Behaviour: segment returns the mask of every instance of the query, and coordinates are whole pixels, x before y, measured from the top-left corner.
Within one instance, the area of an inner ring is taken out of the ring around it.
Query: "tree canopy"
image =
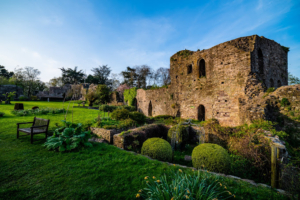
[[[74,69],[68,68],[67,69],[63,67],[64,68],[60,68],[62,72],[62,82],[65,84],[75,84],[84,82],[84,79],[85,75],[82,70],[77,71],[77,66],[75,66]]]

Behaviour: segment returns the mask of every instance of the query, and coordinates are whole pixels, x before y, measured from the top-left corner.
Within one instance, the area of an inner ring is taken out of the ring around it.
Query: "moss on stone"
[[[192,153],[192,162],[194,167],[197,168],[204,168],[210,171],[225,173],[229,170],[230,166],[230,157],[227,151],[222,147],[216,144],[206,143],[202,144],[201,144],[194,148],[193,152]]]
[[[176,133],[176,138],[175,136],[176,142],[175,142],[176,144],[175,149],[179,149],[179,148],[183,149],[188,140],[189,136],[189,135],[188,131],[186,127],[182,125],[176,125],[169,129],[167,139],[168,137],[168,141],[171,142],[173,134]]]
[[[160,138],[149,138],[151,139],[147,139],[143,144],[141,153],[143,154],[141,155],[146,155],[154,159],[160,160],[163,161],[171,161],[172,159],[172,149],[170,144],[166,141]]]

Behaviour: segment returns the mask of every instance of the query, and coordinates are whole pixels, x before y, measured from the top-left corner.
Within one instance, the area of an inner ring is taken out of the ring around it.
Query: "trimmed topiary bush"
[[[100,105],[99,108],[100,111],[109,112],[111,112],[117,109],[119,107],[115,106],[114,106],[103,104],[104,105]]]
[[[195,168],[199,168],[203,167],[210,171],[225,173],[230,169],[230,157],[227,151],[222,147],[216,144],[206,143],[202,144],[201,144],[194,148],[193,152],[192,153],[192,161],[193,165]]]
[[[147,139],[143,144],[142,149],[141,151],[142,155],[146,155],[154,159],[155,159],[163,161],[171,161],[172,159],[172,150],[171,146],[167,141],[160,138],[149,138],[151,139]]]
[[[133,120],[139,122],[137,123],[141,124],[145,123],[146,119],[146,116],[143,114],[139,112],[135,111],[136,112],[131,112],[129,113],[129,117]]]
[[[39,109],[39,107],[38,106],[34,106],[33,108],[32,106],[32,110]]]
[[[178,124],[180,125],[176,125],[169,129],[167,138],[170,143],[172,141],[172,137],[174,133],[175,132],[176,132],[175,149],[179,149],[179,148],[183,149],[185,145],[188,141],[189,137],[189,134],[187,129],[185,126]]]
[[[114,110],[111,114],[111,118],[117,120],[123,120],[129,118],[129,111],[125,109],[116,109],[118,110]]]

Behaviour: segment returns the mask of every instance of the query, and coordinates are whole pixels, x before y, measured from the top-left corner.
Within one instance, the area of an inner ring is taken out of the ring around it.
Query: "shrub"
[[[131,112],[129,113],[129,117],[133,120],[139,123],[140,124],[141,124],[145,123],[146,119],[146,116],[143,114],[139,112],[135,111],[136,112]]]
[[[155,120],[166,119],[172,118],[173,120],[174,117],[170,115],[159,115],[154,117]]]
[[[119,107],[115,106],[112,106],[104,104],[100,106],[99,105],[99,110],[105,112],[111,112],[117,109]]]
[[[129,89],[125,89],[123,95],[124,95],[124,99],[127,103],[128,101],[128,105],[130,106],[133,106],[134,102],[134,98],[136,97],[137,93],[137,88],[135,87]]]
[[[120,128],[124,128],[135,127],[137,123],[137,122],[131,119],[124,119],[126,120],[121,120],[117,126],[117,128],[122,129]]]
[[[38,100],[37,96],[31,96],[30,99],[34,101],[37,101]]]
[[[209,200],[222,200],[227,199],[234,196],[219,182],[218,178],[207,173],[196,172],[189,174],[184,173],[180,168],[177,173],[173,173],[168,176],[164,175],[158,178],[154,177],[149,177],[147,176],[144,178],[146,183],[146,188],[140,190],[136,195],[137,198],[142,196],[142,199],[176,199]]]
[[[3,117],[5,113],[4,112],[0,112],[0,117]]]
[[[124,105],[126,106],[120,106],[117,108],[126,109],[131,112],[134,111],[136,111],[136,107],[134,106],[128,106]]]
[[[104,125],[103,128],[106,129],[116,129],[117,127],[117,125]]]
[[[290,103],[287,98],[282,98],[281,103],[280,101],[281,106],[285,106],[290,105]]]
[[[117,120],[123,120],[129,118],[129,111],[125,109],[116,109],[118,110],[114,110],[111,114],[111,118]]]
[[[50,150],[69,151],[83,147],[92,147],[92,145],[88,140],[91,136],[90,131],[83,131],[82,123],[76,124],[70,122],[62,121],[64,122],[64,126],[59,128],[55,130],[52,137],[49,137],[43,146]]]
[[[20,101],[22,101],[26,100],[26,97],[22,96],[21,96],[17,99]]]
[[[32,110],[39,109],[39,107],[38,106],[34,106],[33,108],[32,106]]]
[[[25,116],[34,114],[35,115],[50,114],[57,114],[62,113],[66,110],[64,109],[57,109],[47,108],[43,108],[41,109],[37,109],[31,110],[33,109],[21,110],[14,110],[13,109],[12,114],[19,116]]]
[[[144,155],[146,155],[154,159],[156,159],[164,161],[171,161],[172,159],[172,149],[170,144],[166,141],[160,138],[149,138],[151,139],[147,139],[143,144],[141,153]]]
[[[173,134],[175,134],[175,149],[179,149],[179,148],[183,149],[188,141],[189,135],[186,127],[182,125],[178,124],[169,129],[167,137],[169,142],[173,142],[172,141]]]
[[[193,165],[195,168],[199,168],[203,167],[209,170],[210,171],[226,173],[229,170],[230,166],[230,157],[227,151],[222,147],[216,144],[207,143],[203,143],[194,148],[193,152],[192,153],[192,161]]]

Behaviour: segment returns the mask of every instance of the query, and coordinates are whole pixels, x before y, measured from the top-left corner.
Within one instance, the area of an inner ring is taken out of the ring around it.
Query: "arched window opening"
[[[278,80],[277,83],[277,87],[281,87],[282,85],[280,80]]]
[[[264,68],[263,55],[261,49],[259,49],[258,52],[258,64],[259,72],[260,74],[264,74]]]
[[[136,112],[138,108],[138,103],[136,98],[134,98],[133,100],[133,104],[135,107]]]
[[[201,121],[205,121],[205,107],[202,105],[201,104],[198,108],[198,120]]]
[[[205,61],[204,59],[201,59],[199,63],[199,75],[200,79],[201,77],[205,77],[206,76]]]
[[[274,82],[272,78],[270,80],[270,87],[274,87]]]
[[[181,115],[180,110],[178,110],[176,114],[176,117],[179,117],[180,119]]]
[[[152,105],[151,101],[150,101],[148,109],[148,116],[152,116]]]
[[[191,74],[192,72],[192,65],[188,65],[187,68],[187,74]]]

